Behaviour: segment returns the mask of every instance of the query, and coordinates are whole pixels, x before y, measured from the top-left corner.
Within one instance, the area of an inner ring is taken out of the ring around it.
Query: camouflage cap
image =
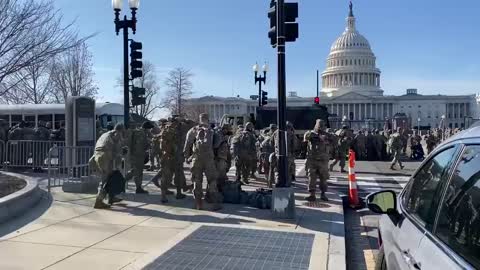
[[[270,124],[269,127],[270,130],[276,130],[277,129],[277,125],[275,124]]]
[[[246,129],[249,130],[253,130],[254,128],[254,126],[252,122],[247,122],[245,126]]]
[[[117,131],[125,131],[125,125],[122,123],[118,123],[114,126],[114,130]]]
[[[293,123],[289,121],[286,122],[286,127],[292,129],[293,129]]]
[[[162,118],[157,121],[160,123],[164,123],[168,121],[167,119],[163,118]]]

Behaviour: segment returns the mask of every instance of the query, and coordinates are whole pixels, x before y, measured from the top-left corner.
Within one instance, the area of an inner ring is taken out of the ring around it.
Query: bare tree
[[[57,56],[53,61],[51,71],[51,80],[53,89],[52,89],[56,102],[63,104],[68,96],[81,96],[94,97],[98,92],[98,88],[94,80],[94,73],[92,69],[92,55],[90,52],[86,43],[82,41],[82,43]]]
[[[192,89],[193,85],[190,79],[194,76],[189,70],[182,68],[175,68],[169,72],[168,76],[165,81],[165,85],[166,85],[168,89],[165,95],[163,102],[163,107],[168,108],[172,114],[185,115],[185,110],[184,101],[189,98],[193,93]]]
[[[208,113],[206,110],[205,106],[203,105],[191,103],[190,102],[188,103],[184,103],[184,114],[187,119],[191,119],[195,121],[197,121],[199,115],[203,113]]]
[[[160,90],[156,73],[156,68],[154,64],[148,61],[144,61],[142,70],[143,72],[143,76],[134,80],[134,85],[137,87],[145,88],[145,96],[144,96],[146,100],[145,105],[136,106],[131,108],[130,112],[138,115],[144,118],[151,119],[152,116],[157,109],[161,108],[158,102],[158,95]],[[123,92],[123,71],[122,69],[120,77],[117,78],[117,85],[121,87]]]
[[[17,82],[11,86],[9,91],[2,96],[2,101],[11,104],[37,104],[50,103],[55,101],[52,91],[51,68],[50,62],[44,63],[35,63],[26,67],[12,75],[12,78]]]
[[[0,91],[1,96],[17,86],[23,78],[17,72],[28,72],[23,69],[30,67],[37,67],[58,54],[63,52],[75,46],[83,40],[77,40],[77,32],[73,28],[73,22],[64,26],[62,22],[62,17],[54,7],[52,0],[0,0],[0,83],[3,87]]]

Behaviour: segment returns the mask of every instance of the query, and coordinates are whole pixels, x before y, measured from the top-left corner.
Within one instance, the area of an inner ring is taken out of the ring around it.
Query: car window
[[[462,154],[458,165],[454,172],[443,201],[435,233],[441,240],[478,269],[480,268],[480,146],[467,146]]]
[[[424,223],[426,227],[430,229],[433,225],[441,196],[442,185],[439,184],[446,181],[448,176],[448,169],[457,148],[451,147],[439,153],[428,161],[422,167],[413,178],[406,191],[403,198],[403,204],[407,212],[409,213]]]

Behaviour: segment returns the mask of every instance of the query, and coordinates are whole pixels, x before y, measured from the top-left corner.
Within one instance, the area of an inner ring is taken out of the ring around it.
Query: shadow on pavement
[[[0,237],[2,237],[13,232],[14,232],[28,224],[34,221],[43,215],[50,207],[53,201],[51,196],[47,191],[42,190],[41,198],[34,208],[25,213],[24,214],[4,223],[0,224]]]

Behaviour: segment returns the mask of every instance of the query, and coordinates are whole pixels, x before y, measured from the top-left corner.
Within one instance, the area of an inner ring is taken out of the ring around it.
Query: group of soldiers
[[[151,181],[161,190],[161,201],[167,204],[169,195],[175,194],[176,199],[186,198],[184,193],[192,189],[195,200],[195,208],[202,209],[204,199],[213,205],[213,209],[219,209],[223,200],[222,193],[223,188],[228,179],[227,174],[233,164],[236,170],[236,180],[242,184],[249,184],[250,179],[257,179],[256,173],[264,174],[268,186],[273,187],[277,182],[278,175],[279,139],[280,133],[276,125],[272,124],[267,128],[257,132],[252,123],[240,124],[235,132],[232,126],[226,123],[216,127],[210,123],[207,114],[200,114],[198,123],[175,115],[167,119],[160,119],[157,125],[147,121],[140,127],[126,130],[121,123],[100,135],[95,148],[95,153],[91,160],[101,175],[104,184],[114,170],[118,170],[122,158],[126,160],[130,170],[126,173],[125,180],[133,179],[136,185],[136,193],[148,193],[142,187],[144,165],[150,161],[150,170],[159,169]],[[403,169],[400,157],[405,153],[408,141],[412,148],[422,148],[422,137],[414,132],[410,134],[399,127],[396,131],[354,131],[345,126],[336,131],[326,128],[326,123],[320,119],[315,122],[313,130],[306,132],[302,138],[297,137],[292,123],[287,122],[285,134],[286,146],[286,157],[288,164],[287,187],[295,180],[295,158],[298,151],[303,147],[306,153],[306,172],[309,179],[309,196],[305,199],[314,202],[317,183],[321,192],[321,199],[326,201],[327,181],[330,173],[338,163],[341,172],[345,172],[346,159],[350,149],[354,150],[358,159],[374,160],[392,157],[391,170],[398,164]],[[425,137],[428,153],[440,142],[437,132],[430,132]],[[100,208],[110,207],[103,202],[107,194],[101,190],[98,195],[95,207]],[[191,165],[191,177],[192,185],[187,185],[183,166],[185,162]],[[203,193],[202,182],[205,175],[207,182],[206,194]],[[120,200],[112,196],[108,202],[112,204]],[[176,193],[169,190],[172,186],[176,188]]]
[[[18,140],[41,141],[47,141],[51,140],[56,141],[61,141],[65,140],[65,132],[64,123],[62,122],[59,129],[54,129],[51,122],[38,121],[37,127],[32,127],[29,122],[22,121],[11,127],[9,127],[8,123],[4,119],[0,119],[0,140],[5,142],[9,140]]]

